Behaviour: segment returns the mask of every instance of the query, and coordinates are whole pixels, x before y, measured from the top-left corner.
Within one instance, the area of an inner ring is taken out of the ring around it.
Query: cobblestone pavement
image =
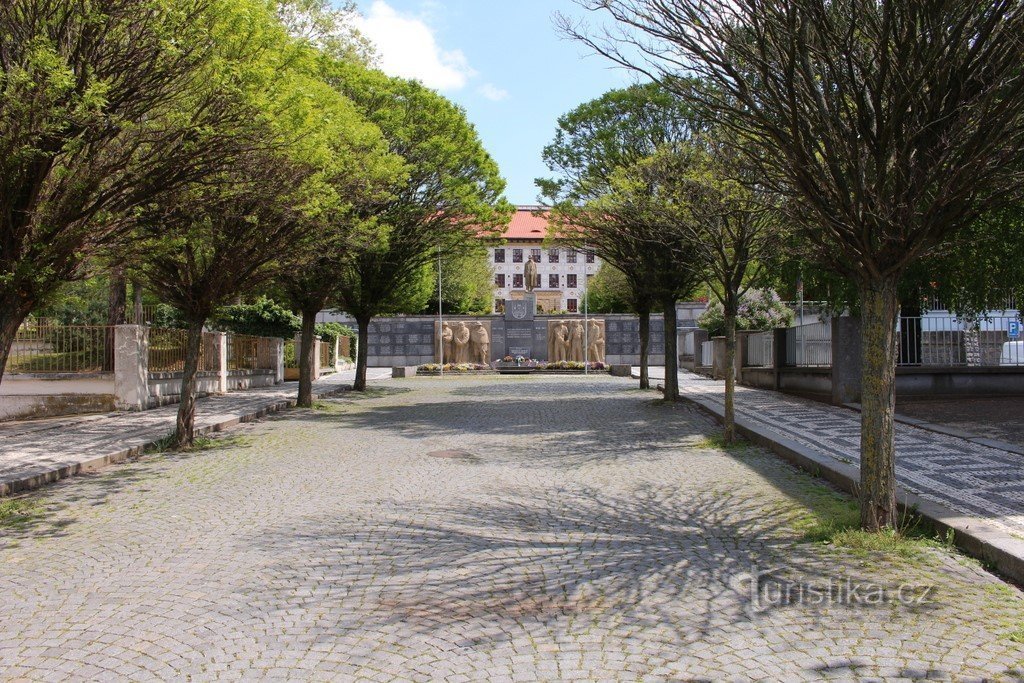
[[[173,431],[178,408],[177,404],[139,413],[126,412],[6,423],[0,423],[0,485],[29,477],[42,475],[97,458],[105,454],[142,446],[163,438]],[[222,423],[295,397],[297,390],[297,382],[289,382],[278,386],[211,396],[197,400],[197,428]],[[354,380],[354,370],[324,377],[314,385],[314,391],[327,393]],[[383,370],[370,370],[370,376],[377,378],[384,376]]]
[[[963,397],[955,399],[927,400],[898,400],[896,413],[931,423],[956,429],[975,436],[1006,442],[1024,450],[1024,397],[985,398]]]
[[[1019,454],[904,424],[896,424],[897,478],[903,488],[955,510],[985,519],[1019,538],[1024,538],[1024,458]],[[860,413],[851,410],[776,392],[737,386],[736,413],[772,431],[846,463],[859,465],[860,429]],[[684,371],[680,376],[680,391],[722,405],[725,383]],[[652,370],[652,378],[658,373]]]
[[[58,484],[18,500],[27,519],[0,532],[0,677],[52,680],[273,678],[384,681],[965,679],[1021,680],[1024,661],[1024,597],[974,564],[935,546],[914,559],[885,558],[799,542],[806,501],[828,496],[806,476],[757,448],[723,452],[707,439],[715,426],[693,407],[664,405],[616,378],[492,378],[389,382],[364,397],[346,395],[315,411],[294,411],[237,428],[221,449],[152,458]],[[761,591],[751,590],[753,573],[770,569]],[[848,581],[869,593],[852,595],[833,582]],[[792,586],[830,591],[801,599]],[[769,587],[789,586],[788,601]],[[900,584],[915,587],[895,600]]]

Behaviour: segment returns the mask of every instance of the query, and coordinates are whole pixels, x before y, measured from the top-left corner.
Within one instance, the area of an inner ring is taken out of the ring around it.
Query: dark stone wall
[[[434,341],[436,316],[410,316],[374,319],[369,326],[368,354],[370,367],[399,367],[419,365],[435,362]],[[493,361],[512,353],[512,349],[525,350],[529,344],[531,358],[547,361],[547,333],[549,320],[583,319],[583,316],[537,316],[534,321],[507,322],[503,316],[454,316],[445,318],[446,322],[471,321],[488,321],[491,325],[491,354]],[[639,320],[636,316],[615,314],[592,316],[606,321],[606,359],[609,364],[628,364],[635,365],[639,363]],[[650,361],[652,365],[664,365],[664,332],[662,315],[651,318],[651,334]],[[515,330],[510,340],[508,326]]]

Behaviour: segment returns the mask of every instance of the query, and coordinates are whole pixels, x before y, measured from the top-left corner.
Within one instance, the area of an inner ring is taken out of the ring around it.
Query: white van
[[[1024,365],[1024,341],[1009,341],[1002,345],[1000,360],[1000,366],[1020,366]]]

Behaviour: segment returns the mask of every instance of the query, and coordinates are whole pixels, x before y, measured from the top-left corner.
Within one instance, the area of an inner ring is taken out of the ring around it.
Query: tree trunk
[[[27,316],[27,313],[21,313],[14,308],[0,305],[0,383],[2,381],[18,330]]]
[[[725,313],[725,331],[726,335],[725,347],[726,351],[725,358],[725,387],[724,410],[724,432],[723,437],[725,444],[732,444],[735,440],[735,389],[736,383],[735,368],[736,348],[737,344],[736,321],[737,315],[735,311]]]
[[[316,352],[315,337],[316,316],[319,312],[319,307],[315,310],[303,309],[302,314],[302,325],[300,341],[299,377],[298,402],[298,407],[312,408],[312,388],[314,369],[314,363],[319,362]]]
[[[650,389],[649,364],[650,320],[651,313],[649,307],[638,312],[639,318],[640,360],[640,389]]]
[[[372,318],[368,317],[365,318],[357,318],[358,330],[358,342],[356,374],[353,389],[356,391],[366,391],[367,383],[366,377],[367,373],[368,353],[368,339],[369,325]]]
[[[664,400],[675,401],[679,399],[678,366],[677,331],[677,318],[674,298],[667,298],[663,301],[664,307],[665,365]]]
[[[196,378],[198,372],[203,339],[203,327],[205,320],[190,321],[187,333],[184,365],[182,378],[181,397],[177,414],[176,429],[173,440],[174,448],[181,450],[191,448],[194,443],[195,409],[196,405]]]
[[[108,372],[114,372],[114,326],[126,324],[127,282],[122,268],[117,267],[111,270],[109,275],[110,279],[108,294],[107,330],[105,331],[104,360],[103,371]]]
[[[132,281],[133,303],[133,323],[136,325],[142,325],[148,323],[144,319],[143,290],[141,284],[137,281]]]
[[[860,290],[862,313],[862,408],[860,477],[861,523],[865,530],[874,531],[896,525],[894,421],[895,402],[896,320],[899,308],[896,281],[892,279],[871,283]]]

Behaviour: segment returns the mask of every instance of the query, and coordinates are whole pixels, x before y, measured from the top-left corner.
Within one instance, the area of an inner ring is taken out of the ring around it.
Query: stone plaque
[[[506,322],[505,338],[507,355],[514,356],[522,356],[525,358],[532,358],[534,337],[533,323],[528,321],[522,322],[510,320]]]
[[[535,296],[531,294],[521,299],[505,299],[505,317],[507,321],[531,321],[534,319],[536,310],[536,301]]]

